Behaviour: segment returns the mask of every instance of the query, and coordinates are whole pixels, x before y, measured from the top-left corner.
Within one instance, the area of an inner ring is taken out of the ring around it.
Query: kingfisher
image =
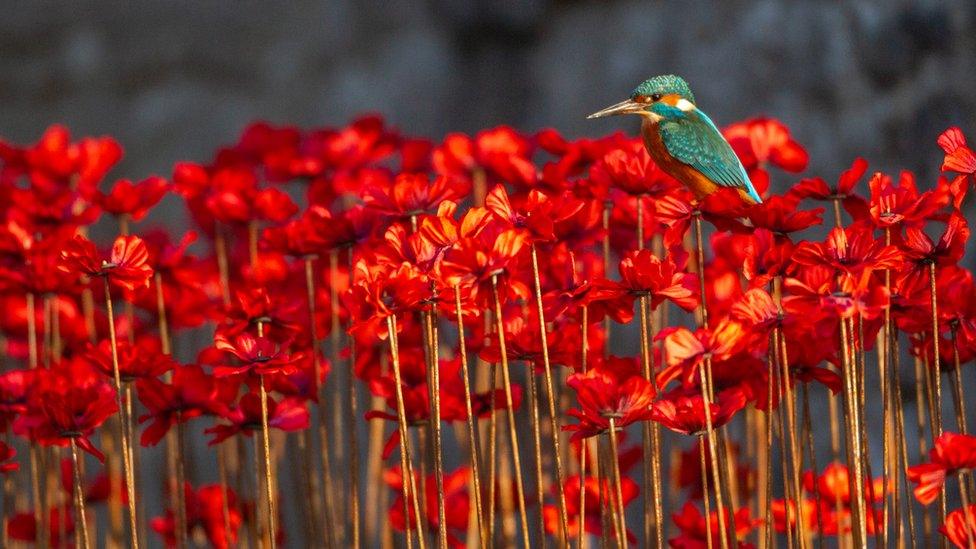
[[[762,202],[741,162],[726,139],[708,116],[697,108],[691,89],[684,79],[675,75],[661,75],[645,80],[634,89],[629,98],[590,115],[588,119],[625,114],[636,114],[642,117],[641,134],[645,147],[652,158],[664,171],[685,185],[700,199],[722,188],[734,189],[747,204],[757,204]]]

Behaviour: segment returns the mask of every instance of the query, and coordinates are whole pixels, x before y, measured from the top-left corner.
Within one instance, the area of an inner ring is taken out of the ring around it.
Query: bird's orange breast
[[[649,120],[643,120],[641,133],[646,148],[650,156],[661,169],[689,188],[698,198],[702,198],[716,191],[719,187],[693,167],[674,158],[667,149],[661,137],[656,123]]]

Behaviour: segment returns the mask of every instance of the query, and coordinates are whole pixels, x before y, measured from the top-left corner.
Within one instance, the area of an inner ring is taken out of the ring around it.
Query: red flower
[[[73,511],[70,505],[66,507],[54,507],[49,510],[49,515],[47,519],[48,539],[53,547],[73,547],[75,524]],[[38,527],[34,511],[13,514],[9,519],[6,528],[11,539],[35,544],[38,540]]]
[[[885,245],[883,241],[875,239],[869,226],[862,223],[852,225],[846,228],[835,228],[831,230],[826,241],[822,243],[803,242],[798,246],[792,258],[798,265],[826,267],[838,275],[844,276],[843,281],[853,287],[863,287],[872,273],[877,270],[898,269],[901,265],[901,255],[896,247]]]
[[[649,296],[651,309],[655,308],[667,298],[688,312],[698,306],[698,281],[696,275],[680,271],[670,257],[660,260],[648,249],[627,253],[619,263],[620,282],[604,279],[598,279],[592,283],[583,301],[588,305],[593,306],[595,314],[593,320],[601,319],[604,311],[618,322],[627,324],[633,317],[634,301],[641,295]]]
[[[940,266],[953,265],[961,259],[965,253],[965,246],[970,234],[970,230],[963,216],[957,211],[953,211],[948,220],[945,229],[938,242],[934,243],[920,227],[906,227],[905,236],[901,247],[906,260],[914,263],[927,265],[933,262]],[[924,275],[928,275],[926,266]]]
[[[401,218],[407,218],[435,210],[442,202],[460,200],[468,194],[470,190],[467,180],[442,176],[435,178],[432,183],[426,174],[411,174],[405,173],[397,176],[391,185],[367,185],[363,192],[363,200],[366,207],[374,209],[383,214]]]
[[[479,170],[488,178],[488,183],[508,182],[519,186],[530,186],[537,178],[535,166],[530,161],[532,150],[531,143],[507,125],[479,132],[474,138],[457,133],[447,135],[443,143],[433,150],[432,161],[435,173],[472,180]]]
[[[976,436],[945,432],[936,441],[933,448],[929,452],[929,462],[907,468],[907,478],[916,485],[914,492],[916,499],[927,506],[936,499],[943,488],[946,476],[953,474],[961,470],[968,470],[976,468]]]
[[[788,195],[786,196],[773,196],[766,199],[760,204],[754,205],[747,210],[747,214],[754,227],[767,229],[777,235],[787,235],[791,233],[801,231],[814,226],[822,224],[822,218],[823,208],[818,208],[811,210],[798,210],[800,198]]]
[[[669,545],[675,549],[702,549],[706,547],[719,544],[719,516],[717,511],[712,511],[707,519],[693,503],[687,501],[680,511],[671,516],[681,535],[669,540]],[[751,531],[763,521],[756,519],[752,519],[748,508],[742,508],[734,512],[736,530],[733,534],[737,540],[736,547],[744,549],[751,546],[741,541],[746,538]],[[731,525],[730,517],[726,515],[725,525]],[[730,512],[727,508],[726,513]]]
[[[351,332],[369,334],[383,339],[387,337],[386,319],[392,315],[397,315],[398,325],[409,311],[417,311],[424,302],[432,297],[432,292],[428,278],[414,266],[405,262],[398,265],[381,265],[364,259],[357,262],[353,271],[353,285],[344,297],[352,319]]]
[[[967,145],[965,137],[959,127],[951,127],[940,135],[937,141],[938,145],[946,153],[942,167],[942,171],[953,171],[963,175],[972,175],[976,174],[976,154]]]
[[[15,420],[13,427],[15,433],[46,446],[52,445],[67,446],[69,438],[74,438],[79,447],[101,460],[103,456],[94,446],[88,438],[96,428],[117,411],[117,407],[114,389],[86,365],[78,362],[66,362],[37,376],[24,413]]]
[[[82,477],[82,494],[87,504],[96,504],[106,502],[111,495],[111,483],[105,468],[93,475],[87,475],[91,478]],[[74,494],[74,473],[73,462],[71,458],[61,459],[60,475],[61,487],[67,495],[73,498]],[[121,479],[118,495],[124,505],[128,502],[128,497],[124,479]]]
[[[218,333],[215,338],[215,347],[236,357],[242,364],[234,365],[215,366],[214,373],[217,377],[221,377],[251,372],[260,375],[280,373],[289,373],[294,371],[294,363],[299,357],[288,355],[284,349],[285,345],[278,345],[268,338],[255,336],[245,332],[238,335],[231,341],[222,333]]]
[[[869,182],[870,192],[870,216],[875,225],[882,228],[904,226],[921,228],[928,219],[949,203],[950,193],[948,187],[941,185],[934,189],[919,194],[915,182],[915,177],[911,172],[903,171],[896,186],[890,177],[880,172],[875,173]]]
[[[807,151],[791,137],[789,129],[779,121],[771,118],[756,118],[731,125],[724,129],[723,134],[738,155],[748,173],[750,179],[760,194],[765,192],[769,185],[769,176],[765,168],[770,164],[789,172],[800,172],[806,169],[809,158]]]
[[[803,486],[807,492],[818,495],[822,504],[826,507],[832,509],[839,505],[846,509],[850,507],[852,501],[850,489],[851,485],[850,474],[847,466],[841,463],[833,462],[825,467],[822,473],[817,477],[813,471],[805,471],[803,475]],[[865,501],[870,504],[883,502],[886,492],[882,478],[864,479],[864,489]]]
[[[152,423],[142,433],[140,441],[143,446],[154,446],[162,439],[172,426],[179,422],[185,422],[205,414],[222,415],[228,412],[227,403],[237,395],[238,383],[208,375],[198,365],[187,365],[174,369],[171,384],[152,378],[137,380],[136,385],[139,399],[149,412],[138,419],[140,423],[151,419]]]
[[[506,190],[503,185],[497,185],[486,196],[485,205],[500,221],[514,228],[524,229],[531,240],[538,241],[551,241],[555,239],[554,228],[555,223],[561,222],[575,215],[583,206],[584,202],[563,196],[552,199],[537,190],[530,191],[524,201],[519,204],[518,208],[514,207]]]
[[[440,267],[443,280],[452,286],[470,284],[470,295],[466,298],[484,307],[492,306],[492,276],[497,277],[499,285],[499,297],[503,300],[508,297],[520,297],[526,300],[530,295],[527,281],[522,277],[517,276],[521,255],[527,244],[527,238],[523,231],[512,229],[500,230],[496,227],[490,227],[481,231],[475,236],[460,239],[455,247],[446,253]]]
[[[229,424],[219,424],[205,430],[204,433],[215,435],[207,444],[212,446],[240,433],[250,437],[255,430],[260,430],[262,425],[261,402],[260,396],[253,392],[247,392],[240,400],[238,406],[225,412],[222,417]],[[268,420],[268,426],[287,432],[291,432],[305,429],[309,426],[310,416],[305,403],[302,399],[291,397],[284,397],[279,402],[269,395],[267,400]]]
[[[624,146],[609,151],[591,167],[590,176],[591,182],[599,187],[610,187],[619,189],[633,196],[649,195],[659,197],[669,194],[679,186],[678,182],[658,167],[649,156],[642,142],[635,140]]]
[[[453,471],[445,473],[443,477],[447,535],[449,546],[456,549],[466,547],[462,537],[467,532],[470,506],[471,506],[468,490],[470,471],[467,467],[461,467]],[[390,507],[388,516],[391,524],[397,531],[407,531],[407,523],[403,514],[404,508],[402,494],[403,476],[398,466],[384,471],[384,481],[397,495]],[[423,481],[425,485],[420,489],[426,496],[426,504],[423,508],[426,512],[424,528],[434,532],[440,528],[438,512],[438,494],[434,474],[429,474]],[[411,511],[409,519],[409,529],[414,531],[417,527],[415,515]],[[421,480],[415,471],[418,487]]]
[[[235,492],[228,487],[227,492],[227,525],[231,529],[226,531],[224,517],[224,489],[219,485],[214,484],[201,486],[196,490],[187,482],[184,487],[187,535],[192,539],[196,530],[201,529],[212,547],[224,549],[237,544],[240,528],[244,521],[244,514]],[[176,546],[176,519],[174,511],[168,508],[163,517],[154,517],[150,522],[150,527],[162,536],[167,547]]]
[[[688,390],[679,388],[665,395],[651,405],[650,418],[671,430],[688,435],[699,435],[707,431],[707,424],[704,401],[698,389]],[[708,409],[712,427],[717,428],[727,423],[740,410],[746,406],[747,399],[743,390],[739,388],[731,388],[718,393]]]
[[[99,196],[98,202],[104,211],[117,215],[127,215],[135,221],[143,219],[150,209],[160,201],[169,189],[169,184],[163,177],[152,176],[134,184],[128,179],[118,180],[109,193]]]
[[[65,272],[93,276],[107,276],[110,282],[117,286],[133,292],[138,288],[147,287],[152,276],[152,268],[148,263],[149,256],[144,242],[137,236],[120,236],[115,240],[108,260],[102,259],[93,243],[81,236],[75,236],[73,240],[69,241],[62,252],[59,268]]]
[[[659,373],[657,380],[659,387],[664,387],[673,380],[680,378],[686,388],[692,387],[697,381],[698,369],[706,359],[719,360],[728,357],[729,352],[733,349],[738,338],[737,332],[742,326],[731,322],[723,322],[713,331],[702,329],[693,332],[683,327],[675,327],[664,329],[656,336],[656,340],[663,340],[666,359],[666,368]]]
[[[865,200],[854,193],[854,187],[867,170],[868,164],[863,158],[856,158],[849,169],[841,173],[836,185],[830,186],[821,178],[817,177],[802,180],[787,193],[802,198],[809,198],[825,201],[840,200],[847,211],[855,219],[862,219],[868,214]]]
[[[971,540],[976,540],[976,503],[965,508],[956,509],[947,515],[945,523],[941,526],[939,531],[952,543],[958,548],[963,549],[972,549],[972,544]]]
[[[4,442],[0,441],[0,474],[6,475],[7,473],[18,471],[20,467],[19,463],[13,460],[16,455],[16,450]]]
[[[605,510],[601,505],[601,500],[606,506],[616,495],[613,485],[608,481],[603,482],[602,491],[598,477],[587,475],[582,483],[585,491],[585,508],[581,511],[579,507],[581,478],[578,474],[567,477],[564,483],[564,492],[568,517],[568,536],[573,537],[578,536],[581,525],[584,532],[599,537],[603,532],[602,517]],[[557,505],[545,505],[543,509],[543,521],[547,533],[554,535],[560,531],[561,525]],[[621,481],[621,494],[625,508],[638,497],[640,492],[637,482],[628,476],[622,476]],[[636,543],[636,536],[628,529],[627,535],[629,543]],[[615,535],[615,529],[611,529],[610,535]]]
[[[155,378],[172,369],[174,365],[171,357],[162,354],[158,337],[142,336],[134,346],[124,339],[117,341],[117,352],[120,377],[124,381],[130,381],[143,378]],[[96,346],[88,344],[82,357],[86,361],[107,376],[113,376],[113,361],[110,340],[104,339]]]
[[[575,431],[573,439],[595,436],[609,429],[609,418],[614,418],[616,428],[622,428],[635,422],[650,418],[650,406],[654,399],[655,391],[651,383],[639,374],[635,362],[628,360],[611,360],[586,372],[571,375],[566,384],[575,391],[580,408],[569,410],[568,414],[580,420],[580,424],[563,426],[565,430]]]

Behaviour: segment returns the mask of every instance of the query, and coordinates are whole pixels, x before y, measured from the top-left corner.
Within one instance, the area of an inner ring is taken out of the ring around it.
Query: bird
[[[629,98],[590,115],[588,119],[627,114],[639,115],[642,119],[641,134],[647,152],[661,169],[690,189],[699,200],[723,188],[734,189],[746,204],[753,205],[762,202],[745,169],[729,143],[709,117],[697,107],[693,93],[685,80],[677,75],[660,75],[645,80],[634,89]]]

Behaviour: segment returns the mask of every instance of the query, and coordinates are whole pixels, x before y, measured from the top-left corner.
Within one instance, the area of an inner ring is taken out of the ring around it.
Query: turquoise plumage
[[[742,189],[758,203],[761,199],[752,184],[743,166],[732,148],[712,121],[698,109],[684,113],[684,116],[664,119],[659,123],[659,131],[663,142],[669,153],[678,160],[692,167],[717,185],[725,187]]]
[[[622,114],[636,114],[644,119],[641,129],[645,144],[650,154],[662,169],[686,185],[700,198],[714,192],[719,188],[735,189],[742,199],[750,203],[761,203],[761,198],[753,186],[745,169],[730,145],[717,127],[706,114],[697,108],[691,89],[683,79],[674,75],[662,75],[645,80],[634,89],[630,98],[591,115],[590,118]]]

